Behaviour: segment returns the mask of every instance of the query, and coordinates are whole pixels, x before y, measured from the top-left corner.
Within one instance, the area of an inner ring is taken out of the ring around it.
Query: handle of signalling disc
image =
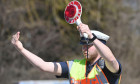
[[[78,27],[81,23],[82,23],[80,19],[81,18],[77,19],[75,23],[77,24]],[[80,37],[83,37],[88,38],[88,36],[85,32],[83,35],[80,33]]]

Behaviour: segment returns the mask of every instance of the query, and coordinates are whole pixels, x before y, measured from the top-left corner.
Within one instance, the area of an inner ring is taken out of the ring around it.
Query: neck
[[[90,60],[88,60],[92,66],[101,56],[96,56],[98,57],[94,57]]]

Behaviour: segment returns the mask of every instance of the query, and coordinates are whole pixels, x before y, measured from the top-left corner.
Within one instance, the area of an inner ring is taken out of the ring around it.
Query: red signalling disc
[[[81,4],[77,1],[72,1],[72,3],[71,1],[65,9],[64,15],[66,16],[64,16],[66,21],[71,24],[75,23],[77,19],[79,19],[81,16],[82,12],[82,8]]]
[[[76,7],[72,5],[68,6],[67,7],[67,8],[65,12],[65,16],[69,18],[71,18],[75,16],[76,12]]]

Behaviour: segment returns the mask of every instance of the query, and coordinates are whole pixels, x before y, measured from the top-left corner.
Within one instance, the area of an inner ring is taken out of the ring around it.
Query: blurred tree
[[[55,78],[54,76],[50,77],[50,75],[38,71],[32,67],[30,63],[25,60],[15,49],[11,44],[10,46],[10,41],[12,36],[15,32],[20,31],[21,33],[21,37],[20,39],[23,44],[25,48],[36,54],[42,58],[47,61],[60,61],[71,60],[74,58],[82,58],[79,43],[79,39],[80,39],[78,31],[76,29],[76,25],[71,25],[67,23],[64,18],[64,11],[66,6],[71,0],[0,0],[0,47],[1,45],[0,52],[0,72],[1,84],[8,84],[18,80],[37,79],[50,79]],[[123,65],[124,71],[123,70],[124,75],[122,83],[125,84],[129,84],[134,78],[137,82],[139,77],[140,78],[138,65],[139,57],[140,53],[139,52],[140,47],[139,43],[140,39],[139,37],[140,33],[140,27],[139,23],[140,19],[139,9],[135,9],[124,5],[125,1],[119,0],[79,0],[83,7],[83,11],[81,19],[83,23],[88,24],[91,29],[99,30],[108,34],[111,36],[109,43],[108,41],[109,46],[112,50],[117,58],[121,61],[122,65]],[[140,3],[135,0],[134,2]],[[135,73],[133,70],[135,67]],[[126,0],[126,2],[130,2],[128,1]],[[135,7],[138,8],[140,7]]]

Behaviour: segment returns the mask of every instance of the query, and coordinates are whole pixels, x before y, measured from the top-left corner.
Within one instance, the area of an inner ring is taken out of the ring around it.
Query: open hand
[[[23,49],[23,45],[22,44],[19,40],[20,34],[20,32],[18,32],[12,36],[11,42],[18,50],[22,50]]]

